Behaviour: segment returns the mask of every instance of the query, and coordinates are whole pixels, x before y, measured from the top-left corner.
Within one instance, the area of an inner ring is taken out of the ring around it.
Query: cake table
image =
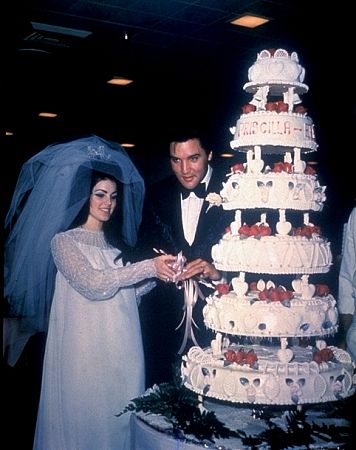
[[[135,450],[192,450],[213,449],[217,450],[280,449],[328,449],[338,450],[351,448],[352,440],[352,425],[349,417],[345,419],[337,408],[332,415],[329,411],[335,408],[335,404],[305,407],[305,422],[298,424],[291,414],[293,408],[288,411],[278,408],[255,408],[232,405],[211,401],[204,401],[204,409],[215,413],[218,420],[231,430],[236,430],[241,437],[219,438],[213,438],[214,442],[207,439],[198,440],[194,435],[186,435],[179,431],[174,434],[172,422],[159,414],[136,412],[131,415],[131,448]],[[348,399],[346,407],[352,411],[352,399]],[[288,432],[288,419],[292,422]]]

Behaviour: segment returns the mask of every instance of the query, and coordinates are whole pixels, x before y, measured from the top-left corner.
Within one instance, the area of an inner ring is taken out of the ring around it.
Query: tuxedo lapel
[[[178,182],[174,183],[170,198],[169,205],[169,219],[171,223],[172,231],[173,236],[175,236],[176,245],[179,250],[183,250],[184,245],[188,245],[185,240],[182,219],[181,198],[180,191],[180,187]]]
[[[192,245],[199,243],[208,235],[208,230],[215,225],[214,224],[218,217],[221,212],[219,208],[215,207],[209,208],[209,202],[206,200],[204,200],[200,213],[195,238]],[[212,192],[219,192],[221,189],[221,182],[214,177],[215,172],[213,171],[209,184],[207,188],[206,195]]]
[[[205,200],[202,206],[199,217],[198,224],[193,245],[196,243],[201,241],[204,236],[207,236],[209,229],[214,226],[214,221],[215,223],[218,217],[218,213],[221,213],[220,209],[215,207],[208,209],[209,203]]]

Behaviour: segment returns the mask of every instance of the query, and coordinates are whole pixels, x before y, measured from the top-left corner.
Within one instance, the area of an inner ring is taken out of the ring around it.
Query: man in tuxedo
[[[227,169],[220,171],[212,166],[213,151],[207,139],[193,129],[172,138],[169,144],[169,153],[172,175],[154,184],[147,190],[141,227],[138,242],[152,252],[152,248],[171,254],[182,252],[187,261],[184,274],[186,279],[193,277],[215,283],[221,282],[221,273],[217,271],[212,263],[211,248],[220,238],[233,219],[233,214],[218,207],[210,207],[205,198],[209,192],[220,192]],[[142,326],[146,358],[147,386],[171,380],[174,374],[175,366],[179,367],[181,356],[177,353],[183,341],[184,331],[184,324],[177,329],[183,315],[184,298],[183,291],[178,289],[171,279],[166,283],[160,282],[156,288],[144,298],[141,304]],[[206,300],[198,299],[193,310],[193,319],[199,328],[192,327],[198,344],[202,347],[209,345],[214,334],[204,326],[202,312]],[[199,282],[199,287],[205,297],[214,291]],[[182,354],[194,343],[190,340]],[[148,251],[145,256],[152,256]]]

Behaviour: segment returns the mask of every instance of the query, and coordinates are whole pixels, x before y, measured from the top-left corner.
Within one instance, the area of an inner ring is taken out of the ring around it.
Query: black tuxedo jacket
[[[144,247],[146,257],[152,256],[152,248],[160,249],[167,253],[176,254],[181,251],[188,261],[198,258],[202,258],[211,262],[211,247],[218,242],[226,227],[232,222],[234,215],[233,211],[225,211],[220,207],[213,206],[209,208],[209,203],[204,200],[201,210],[194,240],[190,246],[184,237],[180,196],[180,184],[174,175],[155,184],[147,191],[138,243],[139,247]],[[214,168],[206,193],[212,192],[219,193],[222,188],[222,181],[226,178],[225,174],[220,173]]]
[[[190,246],[184,237],[181,213],[180,184],[174,175],[153,185],[147,192],[145,202],[142,222],[139,235],[136,260],[158,256],[153,252],[153,248],[160,249],[167,253],[176,255],[180,250],[188,261],[198,258],[202,258],[211,262],[211,247],[218,242],[225,229],[233,221],[234,211],[225,211],[220,207],[213,206],[208,210],[209,203],[204,201],[200,214],[194,242]],[[158,383],[170,381],[174,375],[175,368],[180,366],[181,356],[177,352],[182,342],[184,331],[184,325],[176,330],[183,316],[183,292],[177,289],[173,283],[165,283],[158,281],[158,286],[141,300],[140,313],[145,354],[146,374],[146,387]],[[205,301],[199,300],[194,307],[193,314],[195,322],[199,328],[194,328],[194,333],[198,342],[201,347],[208,345],[214,336],[211,330],[206,329],[203,320],[202,310],[205,305]],[[213,192],[219,193],[222,188],[222,181],[226,179],[225,172],[220,174],[214,168],[206,193]],[[204,286],[200,286],[204,296],[209,295],[212,291]],[[192,345],[192,341],[188,341],[188,347]]]

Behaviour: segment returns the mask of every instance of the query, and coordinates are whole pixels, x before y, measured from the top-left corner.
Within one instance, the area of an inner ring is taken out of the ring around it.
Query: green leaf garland
[[[252,421],[254,417],[265,420],[268,425],[268,429],[255,436],[247,435],[243,430],[232,430],[219,421],[214,412],[208,411],[203,407],[198,395],[184,387],[181,382],[175,381],[171,383],[163,383],[148,389],[144,395],[133,399],[117,416],[118,417],[127,412],[140,412],[161,415],[172,425],[172,433],[175,438],[203,444],[214,443],[216,438],[223,438],[227,439],[233,437],[239,438],[246,448],[255,449],[260,445],[268,443],[268,447],[272,450],[281,450],[298,446],[304,449],[316,448],[315,442],[325,442],[327,448],[347,448],[348,441],[351,445],[351,427],[311,423],[307,421],[306,411],[307,405],[297,407],[293,410],[283,411],[286,416],[286,425],[284,429],[276,425],[273,420],[276,416],[276,408],[268,406],[253,409]],[[320,410],[325,417],[343,418],[351,421],[352,415],[351,398],[338,402],[332,402],[332,405],[310,405],[315,410]],[[188,440],[187,435],[195,437]]]

